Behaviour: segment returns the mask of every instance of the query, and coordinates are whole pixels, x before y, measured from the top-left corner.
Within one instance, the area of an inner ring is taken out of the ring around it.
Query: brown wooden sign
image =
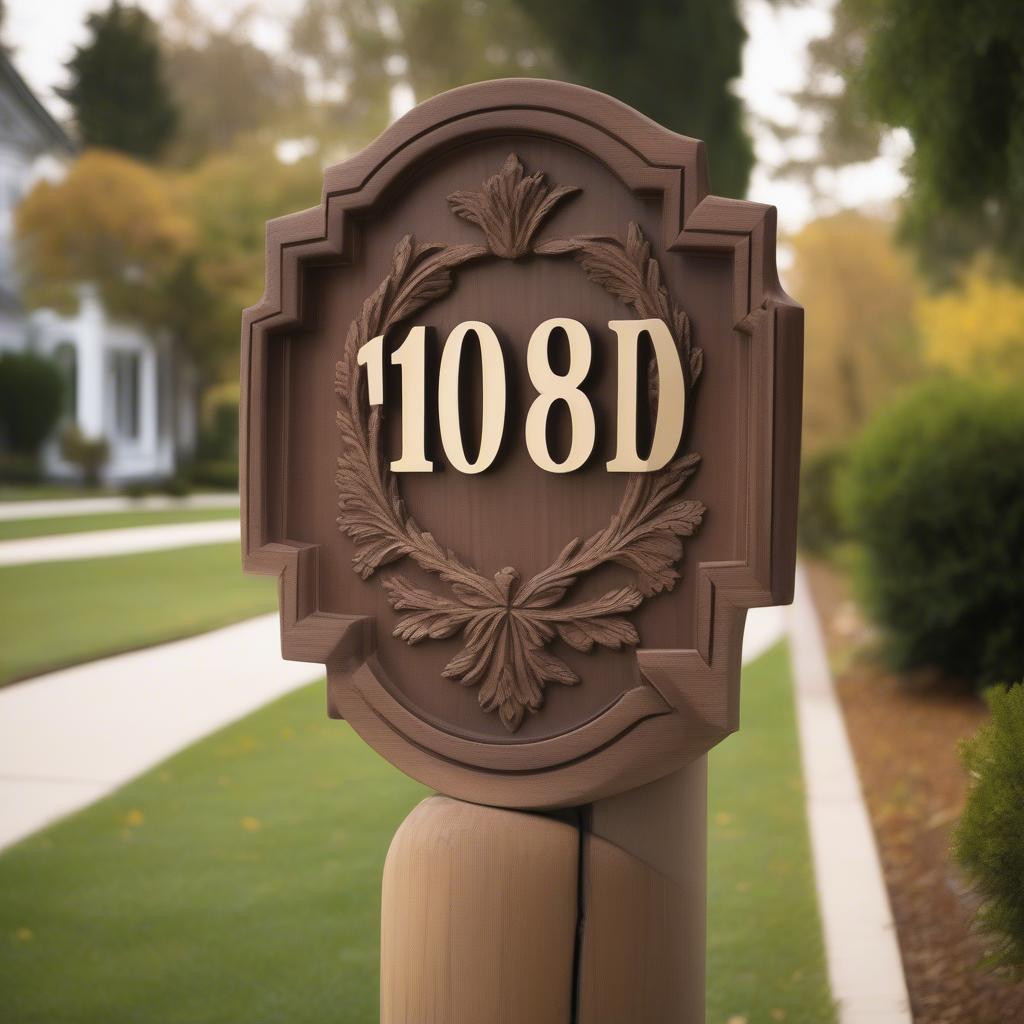
[[[445,94],[416,108],[363,153],[326,171],[322,205],[268,225],[266,296],[244,315],[242,340],[243,544],[246,570],[279,575],[284,656],[327,666],[330,713],[344,717],[380,753],[409,774],[456,797],[499,805],[541,807],[584,803],[652,780],[693,761],[736,727],[741,643],[746,608],[790,600],[793,573],[802,360],[802,311],[780,290],[775,271],[774,208],[708,196],[704,144],[669,132],[607,96],[560,83],[520,80],[484,83]]]

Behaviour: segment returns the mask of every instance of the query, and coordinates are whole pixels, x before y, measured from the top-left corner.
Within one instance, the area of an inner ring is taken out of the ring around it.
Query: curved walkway
[[[189,744],[300,685],[324,675],[321,666],[283,661],[281,657],[278,618],[274,613],[185,640],[93,662],[0,689],[0,849],[63,816],[85,806]],[[785,622],[782,609],[760,609],[749,616],[743,659],[753,659],[781,638]]]
[[[87,805],[196,740],[324,673],[320,666],[285,661],[281,658],[278,619],[276,612],[195,637],[59,671],[0,690],[0,849],[59,818]]]

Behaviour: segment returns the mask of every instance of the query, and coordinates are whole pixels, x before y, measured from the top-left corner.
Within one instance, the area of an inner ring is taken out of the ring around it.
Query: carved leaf
[[[526,713],[540,710],[547,684],[575,685],[580,680],[570,666],[546,648],[557,638],[576,651],[637,645],[640,638],[628,616],[646,597],[675,587],[683,539],[699,529],[705,509],[701,502],[678,497],[700,461],[697,454],[682,455],[657,473],[631,475],[617,511],[604,529],[585,540],[571,539],[551,565],[523,584],[515,567],[504,567],[488,579],[420,528],[407,511],[382,450],[382,410],[369,406],[365,385],[356,369],[359,347],[449,292],[454,269],[489,254],[510,260],[528,253],[539,224],[574,187],[547,189],[539,172],[527,177],[514,153],[479,192],[457,192],[448,198],[454,212],[482,228],[489,246],[422,244],[405,235],[394,248],[390,273],[367,299],[349,330],[335,374],[335,389],[341,404],[336,419],[344,444],[337,462],[338,526],[354,543],[353,569],[365,580],[381,567],[407,556],[449,588],[450,596],[422,588],[398,573],[382,581],[388,600],[402,615],[392,634],[408,644],[460,636],[464,647],[444,666],[443,677],[477,688],[480,707],[497,713],[508,731],[518,730]],[[671,302],[659,266],[637,224],[630,224],[624,242],[611,238],[554,239],[534,246],[533,253],[544,256],[573,255],[590,278],[644,317],[659,317],[670,325],[693,387],[703,369],[703,353],[691,345],[688,316]],[[620,587],[592,600],[566,604],[564,599],[579,577],[605,563],[622,565],[637,574],[635,585]],[[656,408],[656,374],[650,373],[652,403]]]
[[[527,254],[533,237],[542,222],[562,199],[579,191],[577,187],[565,186],[548,189],[544,183],[544,175],[540,171],[525,177],[522,165],[515,154],[509,154],[501,171],[485,181],[481,192],[457,191],[448,196],[449,206],[457,215],[476,224],[483,230],[491,252],[499,258],[515,259]]]

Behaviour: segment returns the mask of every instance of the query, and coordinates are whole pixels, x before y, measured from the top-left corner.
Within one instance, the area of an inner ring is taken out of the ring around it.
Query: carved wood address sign
[[[268,225],[266,295],[243,319],[243,548],[248,571],[279,573],[284,656],[327,666],[330,709],[402,770],[457,797],[504,805],[541,807],[582,803],[650,781],[698,757],[736,727],[740,649],[746,608],[789,600],[793,573],[803,314],[779,288],[774,267],[774,209],[707,196],[704,144],[670,133],[609,97],[560,83],[519,80],[481,84],[439,96],[411,112],[362,154],[326,172],[322,204]]]

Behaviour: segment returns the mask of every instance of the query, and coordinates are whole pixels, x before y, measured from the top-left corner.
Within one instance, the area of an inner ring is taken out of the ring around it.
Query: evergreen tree
[[[745,193],[753,160],[752,145],[744,127],[742,105],[729,86],[740,74],[745,32],[733,0],[646,0],[641,4],[624,5],[618,0],[516,0],[520,7],[529,13],[554,52],[567,80],[609,93],[677,132],[704,140],[708,145],[712,189],[716,194],[739,197]]]
[[[628,7],[616,0],[309,0],[293,25],[293,45],[298,53],[313,60],[327,95],[332,87],[343,92],[332,125],[345,131],[347,142],[360,145],[387,126],[395,87],[404,87],[418,102],[449,88],[487,79],[523,76],[556,78],[586,85],[617,97],[670,128],[708,142],[713,190],[720,195],[743,196],[753,160],[751,143],[744,128],[741,103],[729,87],[741,72],[741,51],[745,36],[735,0],[648,0]]]
[[[78,48],[68,66],[72,83],[59,93],[72,105],[81,141],[86,145],[116,149],[143,159],[155,159],[175,132],[178,114],[162,74],[160,46],[156,27],[145,11],[113,1],[107,11],[93,13],[86,19],[91,38]]]

